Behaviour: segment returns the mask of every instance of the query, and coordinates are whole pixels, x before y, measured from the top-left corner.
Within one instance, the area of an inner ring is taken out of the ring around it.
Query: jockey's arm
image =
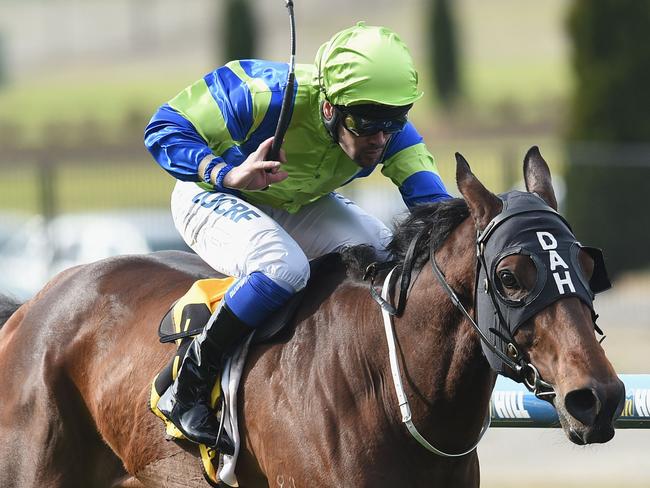
[[[406,205],[409,209],[419,204],[433,202],[451,198],[443,182],[438,173],[437,167],[433,157],[424,144],[422,138],[410,121],[404,129],[393,138],[385,156],[382,172],[385,176],[389,177],[398,188]]]
[[[286,173],[280,170],[280,162],[264,160],[270,143],[268,138],[256,147],[247,147],[247,153],[242,152],[241,145],[249,136],[254,124],[268,108],[268,98],[255,96],[250,91],[248,84],[236,76],[238,62],[232,62],[207,75],[184,90],[157,111],[145,130],[145,144],[159,165],[174,177],[181,180],[207,183],[219,189],[229,188],[254,190],[261,189],[286,177]],[[279,160],[284,161],[284,156],[282,152]]]
[[[168,104],[163,104],[154,115],[145,130],[145,145],[159,165],[174,177],[184,181],[202,181],[209,182],[210,171],[204,171],[199,175],[200,163],[205,160],[215,158],[211,149],[206,141],[190,121]],[[215,160],[213,167],[219,162]]]

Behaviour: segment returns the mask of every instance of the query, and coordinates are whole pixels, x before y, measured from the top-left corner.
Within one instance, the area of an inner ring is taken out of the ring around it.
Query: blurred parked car
[[[114,255],[145,253],[162,250],[182,250],[191,252],[174,227],[169,210],[137,210],[125,211],[67,214],[57,216],[48,223],[40,216],[31,217],[0,243],[0,292],[11,295],[22,300],[29,298],[35,293],[55,274],[74,265],[87,263]]]

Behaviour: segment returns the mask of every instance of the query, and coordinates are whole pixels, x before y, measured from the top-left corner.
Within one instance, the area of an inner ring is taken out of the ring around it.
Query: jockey
[[[232,61],[205,76],[159,108],[145,130],[145,145],[161,167],[178,180],[172,193],[171,204],[175,225],[189,246],[216,271],[237,278],[201,334],[192,340],[173,385],[162,395],[157,407],[190,440],[216,448],[218,423],[210,407],[210,394],[225,352],[256,327],[263,327],[267,317],[307,284],[310,260],[358,243],[374,246],[380,259],[392,234],[386,225],[334,191],[354,179],[367,176],[377,167],[398,187],[407,206],[449,198],[433,158],[406,114],[423,93],[418,89],[418,76],[406,45],[391,29],[360,24],[341,31],[320,47],[313,65],[296,65],[296,85],[291,120],[278,161],[265,160],[279,116],[289,65],[259,60]]]

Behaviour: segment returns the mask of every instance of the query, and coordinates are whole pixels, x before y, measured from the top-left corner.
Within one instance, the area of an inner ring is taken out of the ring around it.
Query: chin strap
[[[488,408],[482,427],[477,440],[472,447],[465,451],[458,453],[447,453],[436,448],[423,437],[416,428],[412,421],[410,406],[403,387],[397,354],[396,345],[392,323],[392,314],[386,308],[382,307],[382,313],[384,321],[384,325],[389,351],[389,358],[392,376],[402,418],[402,421],[406,426],[410,434],[414,437],[417,442],[429,451],[437,455],[444,457],[462,457],[474,451],[489,427],[491,423],[491,416]],[[391,277],[397,266],[389,272],[384,281],[381,297],[387,304],[389,299],[390,285]]]

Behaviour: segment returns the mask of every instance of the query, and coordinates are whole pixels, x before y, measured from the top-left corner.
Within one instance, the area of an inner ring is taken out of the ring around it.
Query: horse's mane
[[[465,199],[453,198],[438,202],[423,204],[414,207],[406,218],[394,225],[393,237],[387,248],[392,260],[403,261],[409,246],[414,237],[423,232],[423,237],[420,241],[416,250],[414,264],[416,269],[420,267],[427,261],[430,246],[436,249],[441,245],[458,225],[470,215]],[[377,260],[373,251],[369,246],[362,245],[352,247],[343,251],[342,255],[350,276],[357,278],[361,277],[369,264]]]

